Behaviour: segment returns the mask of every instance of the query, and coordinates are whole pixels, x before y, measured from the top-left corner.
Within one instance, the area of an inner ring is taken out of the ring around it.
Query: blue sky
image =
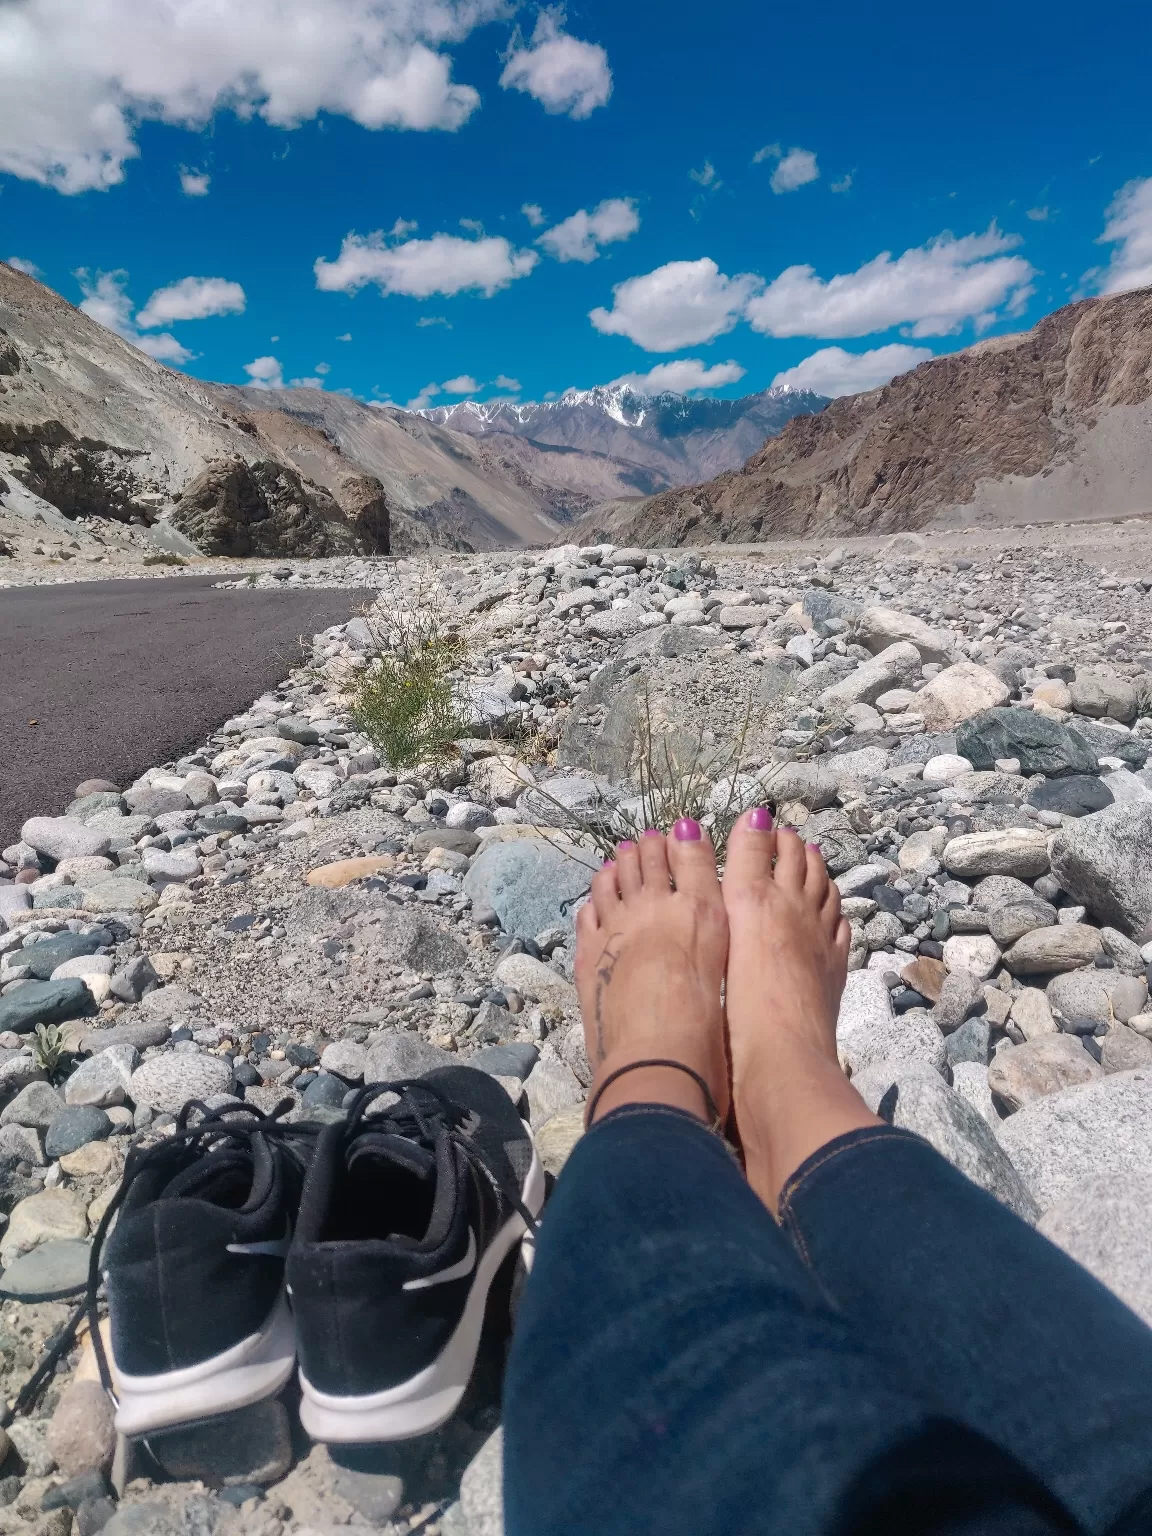
[[[9,0],[0,10],[0,256],[30,264],[60,293],[195,375],[230,382],[311,380],[373,400],[436,402],[518,392],[527,400],[625,377],[733,396],[783,380],[846,393],[982,336],[1022,328],[1072,298],[1152,283],[1152,147],[1146,88],[1152,26],[1148,7],[970,3],[961,11],[903,3],[773,7],[741,0],[706,8],[679,0],[587,0],[564,11],[485,0],[183,0]]]

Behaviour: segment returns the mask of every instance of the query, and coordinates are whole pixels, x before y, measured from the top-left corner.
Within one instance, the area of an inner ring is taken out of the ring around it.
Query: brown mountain
[[[1071,304],[1045,317],[1029,332],[987,340],[959,353],[929,361],[877,390],[836,400],[819,414],[796,417],[741,467],[703,484],[597,508],[580,520],[569,537],[645,545],[764,540],[783,535],[851,535],[939,526],[985,526],[1145,514],[1152,510],[1152,289]]]

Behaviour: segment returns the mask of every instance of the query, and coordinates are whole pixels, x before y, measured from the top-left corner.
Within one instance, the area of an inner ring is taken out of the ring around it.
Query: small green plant
[[[438,588],[425,586],[413,594],[393,593],[364,615],[380,654],[343,680],[352,720],[395,771],[442,759],[452,753],[454,740],[465,734],[457,676],[467,650],[466,640],[448,618],[446,604]]]
[[[146,566],[169,566],[184,567],[188,563],[186,559],[176,554],[169,552],[159,552],[161,553],[150,554],[145,556],[142,563]]]
[[[36,1067],[47,1074],[50,1079],[54,1078],[59,1069],[63,1059],[68,1053],[63,1032],[58,1026],[41,1024],[36,1027],[33,1054]]]

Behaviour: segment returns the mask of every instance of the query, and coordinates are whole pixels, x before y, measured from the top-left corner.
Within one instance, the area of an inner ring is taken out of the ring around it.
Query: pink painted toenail
[[[807,848],[818,853],[822,853],[820,847],[816,842],[807,842],[806,845]]]
[[[615,861],[609,858],[602,861],[602,869],[615,868]]]
[[[701,839],[702,831],[699,823],[693,819],[685,817],[678,820],[675,824],[673,831],[675,838],[680,841],[696,841]]]
[[[660,837],[664,835],[657,829],[648,828],[644,830],[643,837]]]
[[[754,830],[763,831],[771,831],[773,824],[773,819],[770,810],[766,807],[756,807],[751,810],[749,818],[749,827]]]
[[[617,845],[618,851],[621,851],[634,848],[636,845],[634,841],[630,840],[622,840]]]

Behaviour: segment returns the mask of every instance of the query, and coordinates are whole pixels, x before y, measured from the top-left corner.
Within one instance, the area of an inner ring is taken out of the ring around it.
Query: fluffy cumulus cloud
[[[182,321],[244,313],[246,296],[241,284],[221,278],[186,277],[167,287],[156,290],[136,316],[137,326],[150,328]]]
[[[820,349],[797,365],[776,375],[772,385],[812,391],[825,396],[836,397],[858,393],[872,389],[932,358],[931,349],[897,343],[854,354],[835,346]]]
[[[157,361],[179,366],[191,360],[195,356],[170,333],[142,334],[132,316],[133,304],[126,290],[128,274],[122,271],[102,272],[93,275],[81,268],[77,274],[84,297],[79,307],[82,312]]]
[[[276,357],[267,354],[244,365],[244,370],[249,376],[249,387],[264,389],[279,389],[285,387],[282,366]]]
[[[992,226],[987,232],[958,238],[946,233],[922,247],[907,250],[897,258],[885,251],[853,272],[822,280],[811,266],[791,266],[748,302],[745,314],[755,330],[776,337],[806,336],[837,338],[861,336],[904,325],[915,338],[955,333],[969,320],[982,330],[997,319],[999,310],[1018,314],[1031,294],[1032,266],[1021,256],[1007,254],[1020,242]]]
[[[614,287],[612,309],[596,308],[589,314],[595,329],[605,334],[623,335],[649,352],[670,351],[707,342],[732,329],[752,294],[761,286],[761,280],[750,274],[728,277],[710,257],[692,261],[671,262],[644,275],[626,280]]]
[[[460,396],[475,394],[482,386],[475,378],[467,374],[462,374],[445,382],[439,387],[443,393]]]
[[[591,211],[581,209],[540,236],[536,243],[561,262],[575,261],[589,264],[598,258],[601,245],[627,240],[640,228],[640,219],[634,200],[617,198],[603,201]]]
[[[368,129],[457,130],[480,104],[476,88],[452,81],[452,58],[444,49],[507,12],[506,0],[214,0],[147,0],[19,0],[0,6],[0,170],[72,193],[111,186],[123,180],[125,163],[139,153],[135,137],[138,123],[150,119],[196,129],[224,108],[289,129],[323,112],[345,115]],[[585,115],[605,98],[610,76],[603,53],[554,29],[507,64],[519,88],[530,89],[550,108]],[[567,90],[572,108],[549,104]]]
[[[498,374],[492,382],[494,387],[512,394],[520,393],[522,386],[519,380],[503,374]]]
[[[352,294],[368,284],[377,284],[382,294],[400,294],[423,299],[435,294],[450,296],[473,289],[488,297],[530,272],[539,260],[535,252],[516,250],[504,236],[472,239],[440,233],[428,239],[413,239],[390,244],[380,231],[362,237],[352,232],[343,241],[339,256],[332,263],[320,258],[313,264],[318,289]]]
[[[184,195],[191,197],[203,197],[208,195],[210,188],[211,176],[206,173],[195,171],[185,167],[181,167],[180,172],[181,187]]]
[[[546,222],[546,217],[542,208],[539,204],[524,203],[521,208],[521,212],[533,228],[542,227]]]
[[[646,373],[628,373],[612,381],[616,385],[627,385],[639,393],[654,394],[669,391],[684,394],[707,389],[717,389],[737,381],[745,375],[746,370],[733,360],[708,367],[701,359],[687,358],[656,365]]]
[[[36,278],[40,276],[40,269],[32,261],[16,256],[11,256],[5,259],[7,265],[24,274]]]
[[[1107,221],[1100,242],[1115,245],[1108,267],[1099,275],[1099,290],[1105,294],[1125,292],[1152,284],[1152,177],[1129,182],[1118,192],[1107,210]]]
[[[508,57],[500,81],[502,87],[526,92],[537,100],[552,114],[566,114],[575,119],[585,119],[597,108],[605,105],[611,95],[612,75],[606,52],[601,46],[576,39],[563,31],[563,11],[543,9],[538,18],[530,43],[514,46]]]

